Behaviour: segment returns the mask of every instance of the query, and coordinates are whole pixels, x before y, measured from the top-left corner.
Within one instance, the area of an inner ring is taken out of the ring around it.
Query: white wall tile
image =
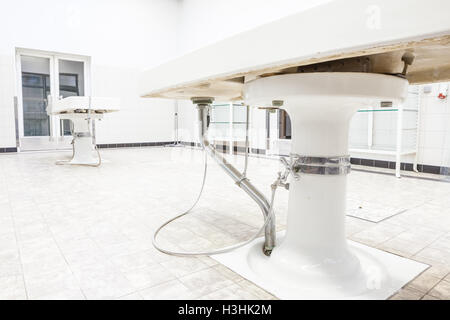
[[[444,100],[437,99],[438,84],[433,84],[431,94],[423,94],[420,106],[421,110],[420,120],[418,126],[418,144],[419,148],[418,155],[418,163],[423,164],[441,166],[448,166],[450,163],[450,157],[446,151],[450,143],[450,104],[448,99]],[[373,136],[374,148],[389,149],[394,149],[396,142],[396,120],[397,114],[394,112],[380,112],[374,115],[374,125]],[[414,149],[416,142],[416,136],[415,131],[404,131],[402,140],[404,149]],[[358,115],[352,119],[350,138],[351,145],[359,139],[353,136],[364,132],[353,129],[362,126],[364,120]],[[414,128],[416,120],[414,113],[405,111],[403,121],[403,128]],[[360,153],[352,155],[358,157],[393,161],[394,157]],[[402,162],[413,162],[415,156],[404,156]]]

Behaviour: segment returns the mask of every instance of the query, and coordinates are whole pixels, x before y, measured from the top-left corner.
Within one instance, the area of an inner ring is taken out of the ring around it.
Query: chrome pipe
[[[193,103],[197,104],[199,132],[198,132],[201,145],[204,149],[216,162],[235,182],[243,190],[258,204],[264,216],[264,220],[269,219],[270,215],[270,205],[266,197],[240,172],[223,157],[210,143],[207,137],[208,127],[209,127],[208,120],[208,113],[210,104],[203,101],[197,103],[193,98]],[[271,219],[265,228],[265,239],[263,251],[266,255],[270,255],[271,251],[275,246],[276,238],[275,219],[273,215]]]
[[[250,106],[248,105],[246,105],[246,128],[245,147],[245,160],[244,169],[242,174],[246,177],[247,175],[248,162],[249,146],[249,130]]]

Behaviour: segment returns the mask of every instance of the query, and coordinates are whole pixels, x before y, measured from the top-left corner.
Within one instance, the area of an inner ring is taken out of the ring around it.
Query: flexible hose
[[[170,219],[157,228],[153,236],[152,242],[154,247],[161,252],[167,254],[175,256],[187,257],[198,256],[207,256],[225,253],[229,252],[244,246],[250,243],[260,236],[260,235],[271,220],[273,216],[273,207],[277,185],[275,184],[272,185],[272,192],[270,204],[269,214],[261,228],[249,239],[241,243],[234,245],[211,251],[185,252],[181,252],[165,249],[159,246],[157,242],[157,236],[161,230],[172,222],[178,219],[191,213],[191,212],[197,204],[201,197],[205,185],[207,172],[207,153],[203,148],[204,156],[204,169],[202,182],[200,190],[196,199],[191,207],[186,211]]]
[[[102,159],[100,154],[99,149],[97,145],[95,145],[95,149],[97,153],[99,163],[98,161],[98,164],[94,165],[92,165],[90,166],[99,167],[102,163]]]

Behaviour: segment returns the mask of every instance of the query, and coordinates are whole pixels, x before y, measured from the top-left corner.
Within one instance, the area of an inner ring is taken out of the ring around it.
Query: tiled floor
[[[159,224],[181,211],[188,209],[200,187],[202,172],[202,157],[199,151],[188,148],[142,148],[130,149],[102,150],[103,157],[108,160],[100,168],[55,166],[55,160],[68,157],[70,153],[29,153],[0,155],[0,299],[269,299],[275,298],[208,257],[194,258],[180,258],[161,254],[153,248],[151,243],[152,233]],[[364,218],[378,223],[348,216],[347,221],[347,234],[350,239],[432,265],[433,266],[406,286],[394,299],[450,299],[450,183],[408,178],[397,179],[387,175],[354,171],[349,176],[349,215],[356,210],[363,210]],[[255,204],[215,165],[211,163],[204,194],[193,214],[170,226],[161,233],[161,240],[166,246],[183,250],[211,249],[230,245],[246,239],[256,231],[262,222],[262,216]],[[258,158],[250,158],[249,177],[266,195],[279,169],[277,161]],[[279,191],[277,198],[277,225],[279,230],[284,228],[287,204],[287,192]],[[231,159],[240,168],[244,162],[241,156]],[[396,214],[385,216],[388,209]]]

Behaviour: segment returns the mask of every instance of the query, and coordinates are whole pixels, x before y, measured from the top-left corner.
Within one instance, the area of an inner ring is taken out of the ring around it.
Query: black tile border
[[[387,161],[379,160],[375,160],[374,162],[374,166],[376,167],[385,168],[389,168],[389,162]]]
[[[181,141],[180,144],[187,146],[194,147],[201,147],[200,143],[190,142]]]
[[[442,172],[441,169],[447,169],[448,171],[448,168],[439,167],[435,166],[426,165],[422,165],[422,170],[421,172],[433,174],[440,174]],[[418,169],[419,171],[419,168]]]
[[[151,142],[131,143],[127,143],[107,144],[97,144],[97,147],[101,149],[112,148],[127,148],[146,147],[161,146],[170,145],[176,143],[173,141],[168,141],[166,142]]]
[[[14,153],[18,151],[16,147],[8,147],[4,148],[0,148],[0,153]]]
[[[266,154],[266,150],[262,149],[254,148],[250,148],[249,151],[249,153],[256,154],[260,154],[264,155]],[[245,147],[240,147],[234,146],[233,151],[234,154],[245,154]]]
[[[101,149],[114,148],[125,148],[148,147],[172,145],[176,141],[169,141],[165,142],[152,142],[130,143],[106,144],[97,144],[97,147]],[[350,158],[351,164],[372,167],[394,169],[396,166],[396,162],[380,160],[357,158]],[[419,164],[417,166],[418,171],[423,173],[436,174],[438,175],[445,171],[450,172],[450,167],[444,167]],[[0,148],[0,153],[15,153],[19,150],[15,147],[6,147]],[[401,163],[401,170],[406,171],[413,171],[413,163]],[[266,155],[266,150],[265,149],[250,148],[250,153],[255,154],[259,154]],[[180,141],[179,144],[192,147],[201,147],[200,143]],[[233,154],[242,154],[246,151],[244,147],[233,146]],[[225,153],[229,151],[229,147],[226,145],[217,145],[216,147],[218,151]]]
[[[147,147],[162,146],[171,145],[175,143],[174,141],[169,141],[165,142],[151,142],[133,143],[129,143],[107,144],[97,144],[97,147],[101,149],[112,148],[130,148],[143,147]],[[19,151],[16,147],[5,148],[1,148],[0,146],[0,153],[14,153]]]
[[[253,148],[249,149],[252,150],[249,152],[256,154],[261,154],[265,155],[266,154],[266,150],[262,149],[258,149]]]
[[[354,158],[350,158],[351,164],[364,166],[371,167],[383,168],[394,169],[396,168],[396,162],[380,160],[367,159],[359,158]],[[445,170],[450,171],[450,168],[437,166],[418,164],[417,167],[418,171],[422,173],[436,174],[438,175]],[[401,170],[406,171],[413,171],[413,163],[401,163]]]
[[[351,164],[356,165],[389,169],[395,169],[396,165],[396,162],[381,160],[359,158],[355,158],[351,157],[350,160]],[[418,164],[417,167],[418,171],[422,173],[427,173],[440,175],[444,171],[450,172],[450,168],[435,166]],[[406,171],[413,171],[413,163],[401,163],[401,170]],[[251,148],[249,153],[256,154],[260,154],[265,155],[267,150],[261,149],[257,149]],[[243,154],[246,148],[234,146],[233,151],[234,154]],[[216,149],[225,153],[230,149],[227,145],[216,145]],[[188,142],[179,142],[186,146],[196,147],[200,147],[200,143]]]
[[[360,159],[360,164],[364,166],[376,167],[375,166],[375,160],[371,159]]]

